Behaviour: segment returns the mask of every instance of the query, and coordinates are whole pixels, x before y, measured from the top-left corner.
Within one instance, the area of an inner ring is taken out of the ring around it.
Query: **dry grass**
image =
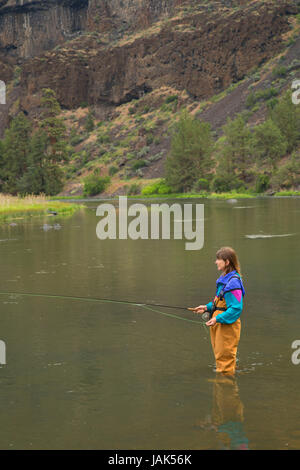
[[[33,195],[29,195],[23,198],[17,197],[19,196],[14,196],[7,194],[0,193],[0,208],[2,209],[13,208],[17,208],[25,206],[32,206],[38,204],[42,204],[47,202],[47,200],[46,196],[42,194],[38,196]]]
[[[32,195],[28,195],[22,198],[17,196],[13,196],[6,194],[0,193],[0,217],[4,217],[15,214],[29,214],[34,213],[47,214],[47,211],[54,211],[61,214],[72,213],[80,207],[79,205],[73,204],[57,201],[54,202],[49,200],[50,199],[43,194],[38,196]]]

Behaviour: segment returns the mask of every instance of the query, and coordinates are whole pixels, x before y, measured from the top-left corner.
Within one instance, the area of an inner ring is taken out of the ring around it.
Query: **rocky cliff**
[[[173,13],[175,6],[185,2],[181,0],[55,0],[0,0],[0,52],[5,56],[12,56],[18,58],[27,58],[32,57],[52,48],[61,43],[72,38],[78,33],[84,31],[112,32],[115,36],[126,31],[148,26],[157,19]]]
[[[298,12],[295,1],[285,0],[276,2],[266,1],[225,0],[221,1],[163,0],[0,0],[0,55],[1,79],[7,82],[13,78],[13,71],[16,64],[22,67],[18,90],[12,95],[14,100],[18,95],[22,108],[28,112],[38,107],[41,89],[46,86],[54,89],[62,106],[68,108],[75,108],[83,102],[100,106],[113,106],[129,101],[163,85],[186,91],[194,98],[208,97],[226,88],[230,83],[239,81],[252,68],[261,64],[282,48],[282,35],[289,30],[289,15]]]
[[[0,3],[0,50],[2,57],[5,56],[25,59],[39,54],[54,47],[65,40],[71,38],[74,33],[85,29],[87,14],[88,0],[49,0],[45,1],[27,0],[2,0]]]

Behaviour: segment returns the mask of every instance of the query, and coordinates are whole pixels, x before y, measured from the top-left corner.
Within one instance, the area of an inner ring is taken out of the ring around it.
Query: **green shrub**
[[[109,175],[112,176],[118,172],[119,171],[117,167],[115,166],[111,166],[109,169]]]
[[[87,116],[85,120],[85,124],[84,125],[86,132],[88,132],[88,133],[93,131],[95,126],[94,121],[94,117],[92,112],[90,111]]]
[[[274,109],[277,105],[278,103],[278,99],[276,98],[271,98],[271,99],[267,101],[267,106],[270,110]]]
[[[70,140],[70,141],[71,146],[76,146],[84,140],[84,136],[83,136],[79,134],[71,133]]]
[[[150,149],[150,147],[148,146],[144,146],[137,154],[137,158],[141,158],[145,156],[149,153]]]
[[[131,166],[132,170],[137,170],[146,166],[147,166],[148,162],[147,161],[142,159],[142,160],[133,161]]]
[[[279,93],[278,89],[274,88],[275,87],[271,87],[264,90],[260,90],[256,92],[256,99],[257,101],[263,99],[263,100],[267,100],[274,97],[278,95]]]
[[[110,141],[110,136],[107,134],[100,134],[102,135],[98,135],[97,140],[98,143],[109,143]]]
[[[147,146],[151,145],[153,142],[153,135],[148,135],[146,141]]]
[[[259,174],[257,177],[256,181],[255,190],[256,193],[262,193],[266,191],[269,188],[270,184],[270,178],[268,175],[264,174]]]
[[[14,86],[15,86],[19,85],[20,81],[21,71],[21,67],[17,66],[16,66],[14,70],[13,81]]]
[[[210,187],[210,183],[207,179],[203,178],[200,178],[194,185],[192,189],[197,192],[198,191],[209,191]]]
[[[150,106],[149,105],[145,105],[142,112],[144,113],[142,114],[145,114],[149,112],[150,110]]]
[[[246,102],[246,104],[245,102],[247,108],[252,108],[255,104],[256,103],[255,94],[252,90],[247,97]]]
[[[284,66],[278,66],[274,68],[272,72],[272,76],[275,78],[281,77],[285,77],[288,71],[286,67]]]
[[[161,194],[168,194],[172,193],[172,191],[171,187],[167,185],[164,179],[160,181],[149,185],[148,185],[142,189],[142,195],[146,195],[146,196],[150,195]]]
[[[257,92],[253,92],[253,91],[249,94],[246,100],[246,107],[249,108],[253,108],[253,107],[258,101],[263,100],[268,100],[278,95],[279,93],[278,89],[274,88],[275,87],[271,87],[264,90],[258,90]]]
[[[228,192],[232,190],[236,190],[243,189],[243,183],[234,175],[229,175],[223,174],[225,175],[217,175],[213,178],[212,183],[212,189],[216,192]]]
[[[171,95],[169,96],[165,99],[165,103],[168,104],[173,102],[178,101],[178,95]]]
[[[127,190],[127,195],[136,195],[141,193],[141,188],[140,184],[136,183],[132,183],[134,184],[131,184]]]
[[[109,184],[110,182],[110,177],[108,176],[103,177],[99,176],[98,172],[96,171],[92,174],[87,176],[84,180],[84,186],[83,195],[86,196],[92,196],[103,192]]]
[[[150,161],[151,162],[160,160],[163,156],[164,152],[162,151],[154,155],[152,155],[148,157],[148,161]]]

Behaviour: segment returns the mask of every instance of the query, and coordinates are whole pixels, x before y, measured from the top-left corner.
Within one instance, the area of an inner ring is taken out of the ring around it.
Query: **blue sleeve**
[[[240,316],[243,308],[243,298],[242,294],[241,297],[240,301],[231,291],[224,293],[224,298],[226,302],[227,310],[221,313],[216,316],[216,321],[220,323],[226,324],[230,324],[235,322]]]

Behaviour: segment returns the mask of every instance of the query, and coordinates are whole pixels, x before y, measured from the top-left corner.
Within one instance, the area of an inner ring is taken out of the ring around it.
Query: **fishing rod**
[[[17,292],[0,292],[0,294],[24,295],[27,296],[44,296],[56,298],[72,299],[77,300],[100,301],[107,302],[122,303],[126,303],[128,304],[141,306],[145,305],[150,306],[154,306],[166,308],[170,308],[181,309],[185,310],[189,308],[185,307],[179,306],[173,306],[161,304],[148,303],[142,302],[122,300],[118,300],[105,298],[80,297],[69,296],[52,294],[44,294]]]
[[[102,302],[106,302],[126,304],[138,306],[143,307],[161,314],[162,315],[173,317],[181,320],[199,324],[200,322],[185,318],[179,317],[179,316],[163,312],[149,308],[153,306],[158,307],[179,309],[186,310],[194,310],[186,307],[178,306],[173,306],[161,304],[148,303],[144,303],[124,300],[119,300],[104,298],[80,297],[52,294],[20,292],[5,292],[1,291],[0,295],[17,295],[33,297],[38,297],[55,298],[71,300],[83,301]]]

